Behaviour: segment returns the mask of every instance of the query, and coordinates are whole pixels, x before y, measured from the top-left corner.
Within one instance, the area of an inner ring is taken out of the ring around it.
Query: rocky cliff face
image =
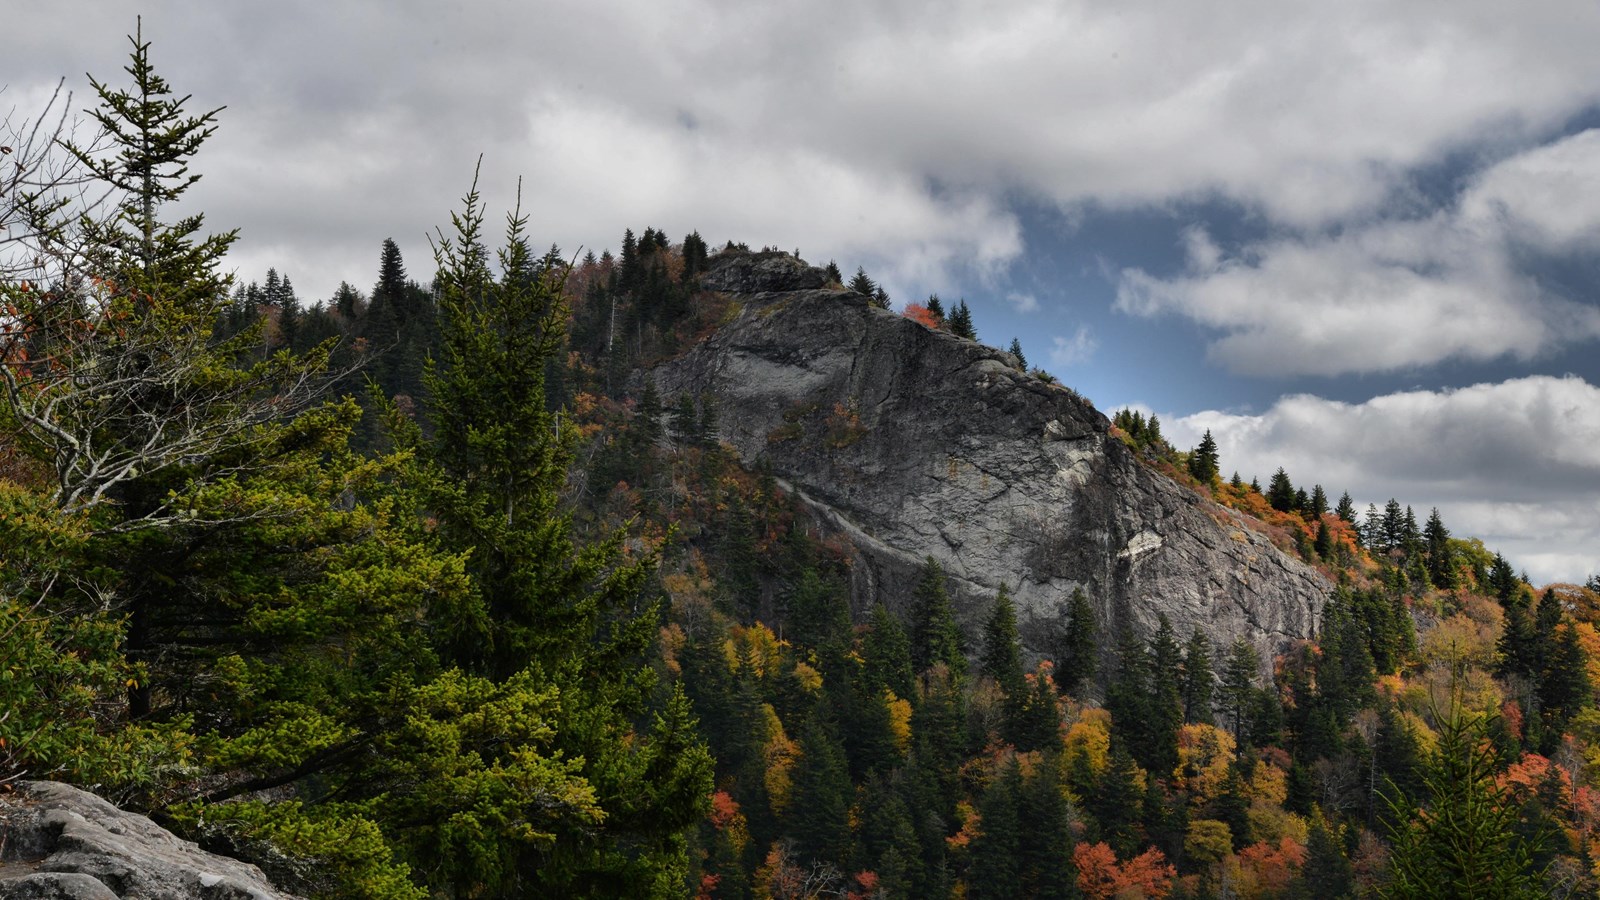
[[[1004,581],[1017,601],[1025,648],[1040,655],[1074,588],[1086,590],[1107,636],[1124,622],[1147,634],[1164,611],[1182,639],[1197,625],[1220,646],[1243,634],[1266,652],[1311,634],[1331,587],[1319,573],[1281,552],[1231,513],[1140,464],[1126,446],[1109,434],[1109,420],[1070,390],[1019,372],[1012,356],[870,307],[859,294],[823,288],[821,273],[784,254],[724,254],[715,260],[704,286],[732,294],[740,306],[732,321],[690,352],[652,373],[665,396],[686,392],[716,396],[723,437],[749,465],[762,460],[810,505],[823,526],[849,536],[859,552],[853,598],[858,616],[877,598],[902,611],[924,559],[932,556],[950,573],[970,636]]]

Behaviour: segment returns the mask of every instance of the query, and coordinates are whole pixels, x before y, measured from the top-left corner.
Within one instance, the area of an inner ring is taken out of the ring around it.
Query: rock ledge
[[[12,795],[0,798],[0,898],[7,900],[245,900],[297,900],[271,886],[256,866],[207,852],[161,828],[145,816],[127,812],[90,793],[68,785],[51,782],[23,782]]]

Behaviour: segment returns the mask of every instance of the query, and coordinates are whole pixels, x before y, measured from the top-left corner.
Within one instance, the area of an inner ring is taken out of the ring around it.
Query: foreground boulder
[[[24,782],[13,793],[0,797],[0,898],[7,900],[206,900],[294,900],[271,886],[256,866],[202,851],[196,844],[177,838],[144,816],[124,811],[94,795],[62,783]]]

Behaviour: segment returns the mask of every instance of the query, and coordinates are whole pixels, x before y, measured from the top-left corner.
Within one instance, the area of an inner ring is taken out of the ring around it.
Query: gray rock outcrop
[[[854,292],[814,288],[820,273],[783,253],[714,257],[706,285],[734,293],[740,308],[730,323],[687,353],[652,373],[661,392],[715,396],[722,437],[751,466],[761,461],[807,502],[825,527],[848,536],[858,551],[853,599],[858,617],[877,598],[902,611],[925,558],[932,556],[951,575],[970,636],[1003,582],[1017,601],[1025,649],[1043,655],[1074,588],[1083,588],[1097,609],[1105,645],[1123,622],[1147,635],[1164,612],[1182,638],[1198,626],[1220,647],[1243,635],[1268,652],[1312,633],[1331,586],[1320,573],[1283,553],[1239,516],[1142,465],[1127,446],[1109,433],[1109,420],[1071,390],[1021,372],[1012,356],[875,308]]]
[[[144,816],[122,810],[94,795],[62,783],[24,782],[11,794],[0,798],[0,898],[24,900],[290,900],[294,898],[273,888],[256,866],[202,851],[196,844],[179,839]]]

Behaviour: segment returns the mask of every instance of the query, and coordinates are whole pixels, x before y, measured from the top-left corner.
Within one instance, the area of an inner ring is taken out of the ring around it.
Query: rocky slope
[[[869,306],[860,294],[825,288],[823,274],[782,253],[742,254],[729,251],[714,259],[703,286],[735,296],[739,309],[732,321],[691,351],[652,373],[665,396],[683,392],[716,396],[723,439],[750,465],[764,460],[776,475],[806,500],[825,527],[849,536],[859,552],[853,598],[858,616],[877,598],[903,611],[923,560],[931,555],[951,574],[970,636],[1003,581],[1017,600],[1025,648],[1042,654],[1074,588],[1088,592],[1107,636],[1124,622],[1147,634],[1164,611],[1183,639],[1197,625],[1221,646],[1244,634],[1266,652],[1311,634],[1331,586],[1319,573],[1283,553],[1229,512],[1140,464],[1126,446],[1109,434],[1109,420],[1073,392],[1018,371],[1012,356]]]

